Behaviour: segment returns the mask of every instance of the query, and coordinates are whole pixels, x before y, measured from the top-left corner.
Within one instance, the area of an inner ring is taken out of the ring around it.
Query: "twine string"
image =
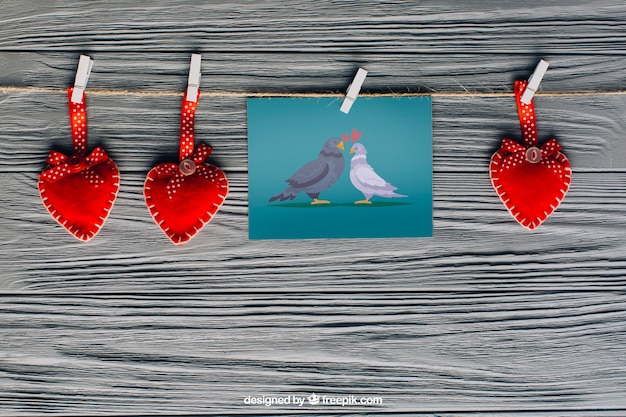
[[[262,92],[213,91],[203,91],[203,97],[226,97],[259,98],[341,98],[345,97],[345,92]],[[456,92],[390,92],[376,93],[360,92],[359,97],[446,97],[450,98],[461,97],[487,98],[496,97],[513,97],[515,92],[504,92],[468,91],[464,90]],[[89,89],[89,95],[134,96],[182,96],[185,92],[157,91],[142,91]],[[583,91],[537,92],[535,96],[549,97],[592,96],[626,95],[626,90],[618,90],[614,91]],[[66,89],[0,86],[0,93],[8,94],[13,93],[29,93],[66,94]]]

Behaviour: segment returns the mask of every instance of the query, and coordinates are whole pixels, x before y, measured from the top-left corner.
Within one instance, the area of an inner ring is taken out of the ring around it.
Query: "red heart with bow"
[[[228,192],[228,181],[223,171],[216,166],[203,163],[213,150],[208,146],[202,143],[194,150],[194,119],[197,103],[184,98],[181,118],[179,164],[171,163],[163,163],[156,166],[148,173],[144,186],[144,197],[149,210],[156,223],[174,244],[182,245],[196,235],[213,217],[223,203]]]
[[[565,196],[569,188],[571,180],[571,166],[565,155],[560,152],[562,148],[554,138],[549,140],[539,148],[535,114],[533,100],[528,104],[521,103],[521,97],[527,85],[527,81],[516,81],[515,86],[515,92],[524,146],[509,139],[503,138],[501,148],[492,157],[490,167],[490,176],[494,187],[500,198],[515,220],[529,230],[533,230],[542,224],[556,209]]]
[[[101,147],[96,147],[90,154],[86,155],[87,132],[86,127],[86,106],[84,93],[80,103],[72,103],[71,98],[73,88],[69,87],[68,92],[69,109],[74,152],[71,158],[54,150],[50,151],[47,160],[48,166],[39,176],[38,188],[43,202],[46,208],[57,222],[77,238],[83,241],[88,241],[98,233],[107,218],[116,198],[119,188],[119,172],[116,165],[107,155]]]

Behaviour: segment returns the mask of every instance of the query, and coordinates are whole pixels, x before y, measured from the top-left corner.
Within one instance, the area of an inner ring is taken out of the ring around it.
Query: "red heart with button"
[[[524,145],[518,143],[509,139],[503,139],[501,147],[492,157],[490,165],[490,175],[493,186],[504,204],[516,221],[529,230],[533,230],[542,224],[556,209],[565,196],[569,188],[571,180],[571,166],[565,155],[560,152],[562,148],[555,139],[550,139],[539,148],[534,105],[531,100],[530,104],[521,103],[521,97],[527,85],[527,81],[516,81],[515,90],[518,112]]]
[[[156,223],[174,244],[183,245],[193,237],[210,221],[220,208],[228,194],[228,181],[223,171],[216,166],[203,163],[213,150],[206,145],[200,143],[194,151],[194,119],[197,103],[184,98],[181,119],[180,142],[180,164],[166,163],[157,165],[148,173],[144,187],[144,197],[149,210]]]
[[[69,108],[74,154],[70,157],[53,150],[49,154],[47,160],[48,166],[40,175],[38,187],[43,203],[54,219],[75,237],[83,241],[88,241],[98,233],[108,216],[116,198],[119,188],[119,172],[116,165],[107,155],[102,147],[96,147],[90,154],[86,155],[87,134],[86,129],[86,109],[84,93],[80,103],[72,103],[71,98],[73,88],[69,87],[68,92]]]

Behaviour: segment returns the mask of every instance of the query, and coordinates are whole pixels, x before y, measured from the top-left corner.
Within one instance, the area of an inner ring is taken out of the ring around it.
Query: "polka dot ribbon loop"
[[[564,175],[565,167],[561,158],[557,157],[562,148],[555,138],[551,138],[538,149],[538,136],[536,124],[536,119],[533,100],[528,104],[521,103],[521,97],[527,85],[527,81],[516,81],[514,88],[515,92],[521,129],[522,133],[523,145],[506,138],[502,140],[501,150],[505,156],[502,162],[502,169],[506,170],[511,169],[527,162],[545,165],[559,175]]]
[[[71,133],[73,142],[74,152],[78,155],[85,155],[87,147],[87,131],[86,127],[87,123],[86,118],[86,107],[85,94],[83,93],[80,103],[73,103],[71,99],[73,91],[73,87],[69,87],[67,91],[68,97],[68,103],[70,118]]]
[[[536,147],[538,144],[538,138],[534,105],[534,101],[532,99],[528,105],[520,101],[528,83],[525,81],[516,81],[514,87],[521,130],[522,130],[522,136],[525,147]]]
[[[178,190],[184,182],[186,177],[196,174],[209,179],[211,174],[207,168],[203,164],[206,159],[212,152],[212,148],[202,143],[195,148],[194,126],[195,114],[200,94],[198,90],[197,102],[193,102],[186,99],[186,92],[184,95],[181,114],[180,133],[179,165],[173,164],[160,164],[157,168],[157,174],[159,178],[166,178],[171,177],[167,184],[167,190],[169,198],[173,198]]]
[[[87,178],[92,185],[96,187],[103,184],[104,180],[95,170],[88,169],[110,159],[102,147],[96,147],[90,154],[86,156],[87,142],[87,129],[85,96],[84,92],[80,103],[73,103],[71,99],[73,87],[69,87],[67,91],[68,95],[68,106],[69,110],[71,131],[74,151],[72,156],[69,157],[60,152],[54,150],[50,151],[46,161],[51,167],[43,171],[40,175],[40,179],[50,182],[54,182],[72,174],[80,173]]]
[[[195,139],[194,134],[194,126],[195,114],[200,97],[200,89],[198,92],[196,102],[186,100],[187,93],[184,94],[182,107],[180,127],[180,160],[181,162],[193,155]]]

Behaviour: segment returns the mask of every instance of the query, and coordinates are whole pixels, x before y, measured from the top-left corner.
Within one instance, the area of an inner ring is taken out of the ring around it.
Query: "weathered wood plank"
[[[247,238],[246,110],[244,97],[213,97],[201,100],[197,121],[198,138],[215,147],[212,161],[226,168],[233,191],[219,215],[188,247],[176,248],[164,238],[147,213],[141,194],[144,174],[157,161],[176,156],[179,96],[89,95],[90,145],[104,144],[122,170],[122,190],[112,215],[96,240],[82,245],[60,229],[41,207],[35,183],[49,148],[70,149],[65,96],[61,93],[11,92],[0,96],[0,415],[253,414],[296,414],[300,409],[245,406],[243,396],[297,393],[381,395],[385,401],[381,408],[306,408],[308,414],[465,415],[625,415],[626,405],[624,278],[626,274],[626,141],[625,96],[539,97],[537,104],[541,137],[557,136],[574,167],[573,187],[559,211],[535,233],[527,233],[513,222],[490,187],[487,162],[503,136],[517,137],[518,129],[512,97],[434,99],[434,237],[430,239],[249,242]],[[526,78],[540,56],[552,64],[541,88],[546,92],[618,91],[626,78],[626,4],[615,1],[523,2],[276,2],[272,1],[105,3],[0,0],[0,86],[63,89],[72,82],[78,53],[88,53],[97,59],[89,89],[176,92],[184,88],[190,51],[203,53],[203,92],[342,92],[360,64],[371,70],[364,91],[509,92],[514,79]]]
[[[626,315],[623,292],[545,293],[401,294],[336,294],[331,297],[304,294],[220,296],[4,297],[0,313],[0,333],[3,346],[0,362],[0,407],[12,414],[143,414],[147,413],[192,414],[240,412],[253,414],[291,409],[287,407],[248,406],[242,402],[246,395],[346,395],[379,396],[384,399],[381,407],[305,407],[310,412],[388,412],[531,411],[549,402],[552,409],[626,411],[623,389],[626,382],[626,365],[622,351],[626,338]]]
[[[272,1],[204,2],[162,2],[131,5],[121,0],[95,5],[87,0],[72,2],[71,8],[65,3],[44,3],[33,1],[3,0],[3,15],[0,19],[0,49],[19,51],[61,50],[66,51],[174,51],[195,49],[208,52],[257,51],[339,51],[355,53],[368,52],[402,52],[446,54],[471,51],[484,54],[509,54],[513,51],[522,54],[552,53],[625,55],[626,8],[622,2],[602,0],[568,2],[564,4],[547,4],[541,1],[503,4],[499,1],[454,3],[444,3],[432,0],[425,2],[316,2],[296,1],[285,4]]]
[[[0,284],[3,292],[108,293],[262,291],[351,291],[360,289],[410,291],[431,290],[516,289],[543,290],[623,288],[626,271],[626,216],[623,211],[625,174],[579,173],[563,206],[535,233],[527,233],[512,221],[493,192],[484,173],[438,173],[435,190],[434,239],[339,240],[330,242],[316,240],[296,242],[284,241],[247,241],[245,177],[234,176],[234,190],[220,213],[204,231],[185,248],[175,248],[166,239],[150,218],[142,198],[142,178],[123,178],[120,198],[100,235],[88,244],[80,243],[56,225],[38,201],[34,175],[10,174],[4,188],[13,195],[2,208],[2,240],[0,244],[3,272]]]

